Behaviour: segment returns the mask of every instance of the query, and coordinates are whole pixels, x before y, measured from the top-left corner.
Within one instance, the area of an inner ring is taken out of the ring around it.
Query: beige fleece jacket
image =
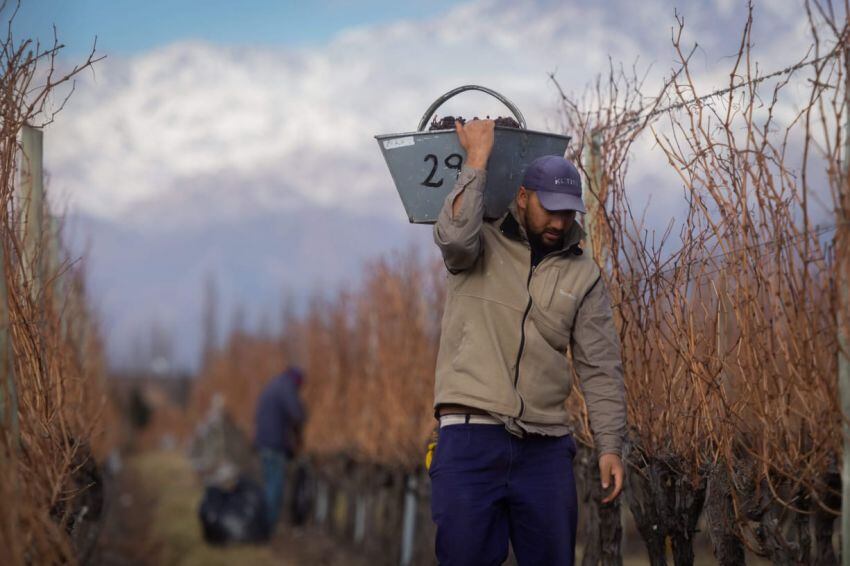
[[[483,220],[486,171],[463,167],[434,227],[434,238],[443,255],[449,278],[435,380],[435,409],[444,403],[471,406],[534,425],[565,425],[569,421],[565,403],[572,386],[572,365],[586,401],[597,452],[621,454],[626,425],[625,393],[619,340],[606,287],[595,262],[577,246],[584,232],[576,222],[566,235],[563,249],[549,254],[532,270],[530,246],[513,204],[502,218],[492,221]],[[457,216],[452,218],[452,202],[462,190],[464,198]]]

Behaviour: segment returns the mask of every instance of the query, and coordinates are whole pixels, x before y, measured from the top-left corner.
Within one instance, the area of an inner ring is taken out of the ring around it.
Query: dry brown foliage
[[[837,285],[840,262],[848,262],[833,253],[847,237],[847,176],[841,169],[842,127],[846,120],[847,28],[829,21],[830,40],[822,39],[823,22],[809,5],[814,43],[810,53],[800,54],[801,64],[767,82],[751,57],[752,9],[725,90],[707,97],[695,84],[688,53],[681,44],[683,19],[672,37],[680,65],[659,95],[645,98],[638,73],[615,69],[580,102],[563,95],[563,112],[570,129],[578,133],[580,151],[593,144],[598,171],[584,166],[602,205],[594,211],[593,253],[604,264],[619,319],[627,381],[633,473],[646,474],[653,460],[692,480],[693,488],[703,494],[706,473],[722,465],[729,474],[738,536],[754,550],[777,558],[800,550],[782,541],[772,548],[763,531],[754,533],[751,521],[760,521],[771,506],[805,515],[814,512],[838,513],[835,488],[830,483],[840,457],[842,419],[837,387]],[[650,135],[685,188],[686,211],[661,234],[648,230],[628,195],[626,177],[630,150],[640,135]],[[810,97],[790,118],[779,119],[786,84],[805,75]],[[816,226],[812,218],[830,207],[816,207],[831,199],[838,214],[836,223],[825,228]]]
[[[225,346],[221,349],[210,352],[208,361],[201,370],[196,384],[193,388],[189,408],[189,418],[192,423],[200,422],[212,403],[212,399],[217,393],[222,395],[224,402],[224,409],[229,413],[241,430],[247,434],[253,434],[254,426],[253,418],[256,401],[266,382],[284,368],[284,350],[279,339],[272,339],[252,336],[240,331],[231,334]]]
[[[86,304],[82,267],[62,260],[61,236],[55,224],[46,229],[40,239],[31,232],[24,237],[21,223],[29,203],[20,199],[17,190],[20,160],[20,132],[25,124],[40,126],[50,123],[65,103],[50,104],[57,88],[96,60],[91,55],[83,65],[64,73],[57,71],[56,58],[60,44],[45,48],[27,40],[15,42],[10,20],[5,39],[0,40],[0,61],[5,72],[0,80],[0,211],[0,250],[2,257],[0,301],[3,323],[0,332],[0,428],[0,541],[4,563],[74,563],[82,550],[78,545],[83,516],[78,502],[90,495],[87,475],[94,454],[103,455],[113,441],[102,426],[110,409],[105,396],[103,350],[94,316]],[[45,224],[50,224],[50,215],[44,207]],[[96,513],[91,504],[84,513]]]
[[[422,263],[415,254],[377,260],[367,266],[364,286],[361,292],[351,297],[342,293],[333,305],[314,304],[307,318],[307,358],[308,380],[305,395],[312,417],[306,431],[307,446],[324,453],[346,453],[355,459],[411,468],[421,463],[424,442],[433,424],[433,376],[436,360],[442,293],[438,267]]]
[[[432,411],[433,393],[432,387],[443,298],[442,267],[422,260],[416,252],[382,258],[365,265],[363,283],[357,291],[341,291],[332,298],[314,298],[305,317],[287,316],[280,339],[253,338],[241,333],[232,335],[224,349],[213,354],[193,393],[191,413],[195,419],[204,413],[215,393],[223,394],[226,408],[246,434],[253,435],[253,415],[256,399],[266,382],[290,363],[302,366],[306,375],[303,394],[309,417],[305,432],[305,450],[318,457],[345,454],[355,460],[409,469],[421,464],[425,440],[434,424]]]

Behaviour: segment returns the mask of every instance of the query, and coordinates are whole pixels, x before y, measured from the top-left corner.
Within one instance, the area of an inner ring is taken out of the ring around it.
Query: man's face
[[[541,204],[535,191],[528,190],[521,186],[517,198],[517,207],[522,221],[528,235],[529,240],[532,245],[547,252],[562,249],[565,235],[575,220],[576,210],[548,211]]]

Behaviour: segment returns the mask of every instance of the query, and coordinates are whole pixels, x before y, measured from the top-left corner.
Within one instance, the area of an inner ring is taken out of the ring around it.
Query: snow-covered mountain
[[[320,279],[326,286],[349,280],[361,261],[382,251],[428,241],[428,228],[408,226],[373,135],[412,130],[427,107],[438,95],[463,83],[485,84],[517,102],[533,129],[558,131],[557,96],[547,74],[553,71],[566,89],[578,92],[608,65],[608,57],[630,65],[639,54],[643,65],[655,63],[646,87],[651,91],[674,63],[670,34],[675,6],[687,21],[686,41],[701,40],[695,64],[704,85],[727,84],[730,55],[736,52],[746,4],[731,0],[564,2],[560,0],[474,0],[431,19],[347,30],[325,46],[307,49],[233,48],[188,40],[130,58],[109,57],[80,79],[70,102],[45,133],[45,160],[55,201],[66,207],[76,250],[82,254],[88,241],[93,294],[106,319],[114,362],[125,360],[135,340],[156,318],[172,328],[178,339],[179,362],[192,361],[199,340],[200,290],[207,272],[216,275],[226,305],[245,303],[250,312],[276,307],[284,288],[303,298]],[[805,46],[806,28],[799,1],[758,2],[755,40],[761,63],[770,67],[789,65]],[[449,102],[439,114],[505,114],[499,102],[473,92]],[[658,191],[656,166],[638,159],[631,168],[635,178],[651,178],[655,200],[679,194],[678,183]]]

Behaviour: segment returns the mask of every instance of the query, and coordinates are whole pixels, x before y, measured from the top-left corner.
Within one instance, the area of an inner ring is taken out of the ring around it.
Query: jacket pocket
[[[544,322],[549,326],[563,334],[569,336],[578,307],[580,302],[576,292],[570,287],[562,283],[555,286],[552,290],[552,297],[547,307],[542,310],[544,317]]]
[[[545,272],[540,274],[540,278],[533,291],[535,302],[545,324],[552,329],[564,335],[568,335],[576,312],[579,301],[578,293],[574,287],[574,282],[568,281],[568,267],[551,265],[544,268]]]
[[[560,268],[556,267],[548,267],[544,276],[542,279],[542,285],[538,302],[542,309],[549,309],[552,303],[560,277]]]

